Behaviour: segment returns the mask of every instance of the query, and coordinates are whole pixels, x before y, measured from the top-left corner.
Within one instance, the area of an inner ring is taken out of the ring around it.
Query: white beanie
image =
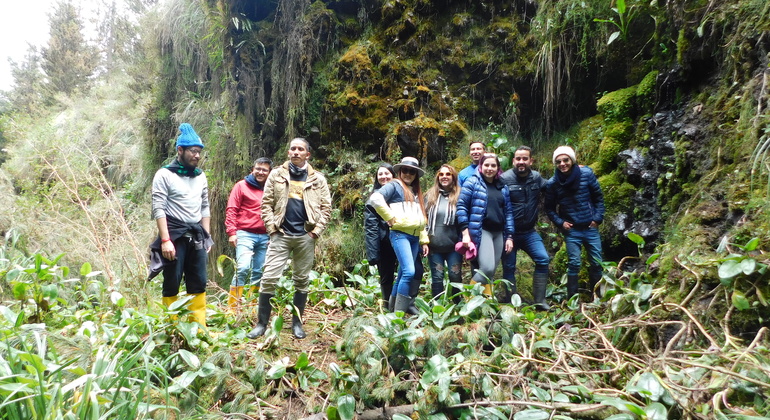
[[[555,165],[556,163],[556,158],[560,155],[567,155],[571,159],[573,164],[577,163],[576,162],[576,155],[574,149],[569,146],[560,146],[554,151],[552,160]]]

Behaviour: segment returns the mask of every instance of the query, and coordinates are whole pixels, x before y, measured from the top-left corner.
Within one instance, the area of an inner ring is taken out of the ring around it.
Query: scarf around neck
[[[204,172],[199,168],[182,165],[178,160],[179,159],[174,159],[171,163],[163,167],[180,176],[191,177],[197,177]]]
[[[557,168],[556,171],[556,176],[558,181],[562,186],[571,191],[577,191],[580,184],[580,175],[581,171],[579,166],[574,165],[570,173],[566,174],[561,173]]]
[[[445,207],[444,214],[445,215],[443,224],[448,226],[455,224],[456,208],[455,206],[450,206],[449,199],[448,200],[449,192],[442,189],[438,189],[440,194],[434,206],[428,211],[428,231],[429,235],[434,234],[437,220],[436,216],[438,212],[439,206],[443,205]]]
[[[307,173],[307,169],[308,167],[307,162],[303,167],[299,167],[290,162],[289,163],[289,170],[291,175],[297,177],[302,176]]]
[[[260,190],[263,190],[264,187],[258,182],[253,174],[249,174],[244,178],[245,182],[251,186]]]

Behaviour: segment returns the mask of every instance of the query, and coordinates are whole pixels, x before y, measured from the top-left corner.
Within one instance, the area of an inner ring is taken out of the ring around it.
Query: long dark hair
[[[415,201],[415,197],[417,197],[417,201],[425,219],[427,219],[424,203],[424,198],[420,186],[420,172],[416,171],[415,179],[410,185],[406,185],[401,178],[401,170],[398,175],[394,180],[400,183],[403,189],[404,193],[404,201],[409,202]]]
[[[447,192],[449,193],[448,198],[449,203],[452,207],[456,206],[460,191],[458,180],[458,173],[456,169],[448,164],[443,164],[436,173],[434,180],[434,184],[427,192],[425,197],[426,203],[426,209],[430,209],[437,204],[441,188],[438,179],[438,175],[441,169],[445,168],[452,174],[453,183]]]
[[[373,190],[375,191],[381,188],[383,185],[379,183],[377,174],[378,174],[380,168],[384,168],[388,170],[392,175],[394,180],[396,177],[396,173],[395,173],[393,165],[390,164],[386,162],[382,162],[377,168],[374,175],[374,185]]]

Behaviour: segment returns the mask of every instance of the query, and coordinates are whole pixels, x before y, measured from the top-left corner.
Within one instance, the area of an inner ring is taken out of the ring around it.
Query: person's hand
[[[594,221],[592,221],[589,226],[591,228],[597,228],[599,224]]]
[[[172,261],[176,259],[176,254],[175,247],[173,241],[167,240],[169,241],[162,242],[161,245],[162,256],[166,259]]]
[[[228,241],[233,247],[237,246],[237,235],[232,235],[228,237]]]
[[[396,220],[396,218],[395,217],[391,218],[391,219],[387,221],[388,225],[391,227],[395,224]]]
[[[313,232],[308,232],[308,235],[315,240],[316,239],[318,239],[318,235]]]
[[[573,224],[567,221],[564,221],[562,225],[563,229],[566,230],[571,230]]]
[[[464,247],[468,248],[471,241],[470,238],[469,234],[466,232],[462,234],[462,242]]]
[[[513,239],[509,238],[508,238],[505,243],[505,253],[508,254],[514,249],[514,243]]]
[[[429,246],[427,244],[423,244],[422,247],[422,252],[423,256],[428,256],[429,252]]]

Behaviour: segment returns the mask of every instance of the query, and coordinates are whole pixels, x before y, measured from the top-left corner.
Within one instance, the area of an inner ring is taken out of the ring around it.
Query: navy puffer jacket
[[[471,239],[476,247],[479,247],[481,240],[483,222],[486,215],[487,203],[487,189],[485,181],[482,179],[480,174],[476,173],[471,177],[466,180],[462,187],[458,201],[457,208],[457,220],[461,230],[468,229]],[[510,194],[507,186],[496,180],[497,184],[501,189],[505,204],[505,228],[504,235],[505,239],[512,238],[514,233],[514,227],[513,208],[510,201]]]
[[[560,182],[556,173],[546,184],[545,203],[545,210],[549,218],[557,227],[562,228],[564,220],[573,223],[573,227],[581,229],[587,228],[593,220],[599,225],[603,220],[605,209],[602,190],[593,171],[588,167],[578,167],[580,171],[579,187],[575,191],[571,191]]]

